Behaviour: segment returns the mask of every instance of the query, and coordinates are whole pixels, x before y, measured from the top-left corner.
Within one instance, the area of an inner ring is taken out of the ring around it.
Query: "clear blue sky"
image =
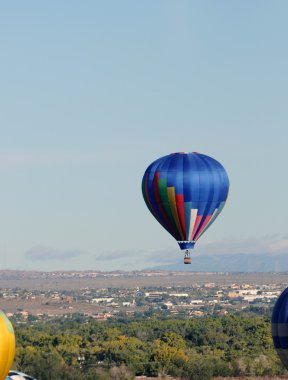
[[[288,250],[287,227],[287,206],[288,96],[287,1],[199,1],[164,0],[130,1],[18,1],[2,3],[0,7],[0,86],[0,268],[37,269],[140,269],[151,264],[155,256],[179,255],[177,243],[153,219],[143,202],[140,188],[142,176],[149,163],[158,157],[177,151],[197,151],[213,156],[226,167],[231,181],[230,197],[223,213],[199,242],[199,252],[213,253],[213,246],[233,252],[250,249],[248,241],[256,252]]]

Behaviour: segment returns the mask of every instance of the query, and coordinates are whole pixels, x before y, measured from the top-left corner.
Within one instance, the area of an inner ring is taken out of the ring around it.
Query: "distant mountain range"
[[[160,265],[148,269],[152,270],[170,270],[206,272],[280,272],[288,271],[288,251],[287,254],[242,254],[204,255],[195,256],[191,255],[192,259],[191,265],[184,265],[182,260],[174,264]]]

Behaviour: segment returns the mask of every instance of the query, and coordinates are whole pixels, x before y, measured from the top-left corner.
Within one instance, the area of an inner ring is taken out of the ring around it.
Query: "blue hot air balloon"
[[[277,300],[273,309],[272,317],[271,322],[271,329],[274,346],[276,350],[278,355],[286,369],[288,370],[288,287],[282,293]]]
[[[229,181],[228,176],[223,166],[216,160],[204,154],[194,152],[192,153],[175,153],[162,157],[158,159],[148,166],[143,177],[142,184],[142,193],[147,206],[152,214],[165,229],[177,240],[181,250],[185,250],[184,264],[191,264],[189,249],[193,248],[196,242],[212,224],[221,212],[227,199],[229,188]]]

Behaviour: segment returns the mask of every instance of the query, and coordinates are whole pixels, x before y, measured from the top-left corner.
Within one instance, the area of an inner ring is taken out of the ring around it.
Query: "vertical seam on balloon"
[[[223,177],[224,173],[226,178],[227,175],[225,171],[225,170],[220,163],[217,162],[217,167],[218,165],[221,169],[222,170],[213,171],[213,169],[212,169],[209,161],[206,161],[206,157],[205,157],[203,158],[206,164],[211,168],[211,172],[213,176],[214,179],[217,178],[218,182],[218,187],[217,196],[215,199],[215,186],[214,184],[213,202],[211,203],[217,202],[215,203],[219,205],[218,206],[214,211],[210,220],[201,233],[198,233],[196,239],[197,240],[201,237],[206,230],[211,226],[223,209],[225,205],[228,195],[227,193],[225,200],[221,202],[221,197],[222,187],[225,185]],[[228,192],[229,190],[229,183],[228,185]],[[211,212],[211,210],[208,211]]]
[[[191,214],[191,212],[192,202],[184,202],[184,209],[185,217],[186,233],[185,240],[189,240],[190,232]],[[189,212],[189,217],[188,215]]]
[[[156,201],[159,209],[163,217],[170,229],[170,231],[172,235],[176,240],[177,238],[177,231],[173,225],[171,219],[170,221],[169,217],[165,211],[164,207],[162,205],[161,201],[163,202],[160,191],[159,182],[160,173],[161,172],[157,171],[154,176],[153,181],[153,188]]]
[[[212,181],[213,187],[212,186],[213,191],[211,203],[210,202],[209,208],[206,206],[204,213],[206,216],[206,218],[203,222],[202,226],[200,226],[195,237],[195,240],[198,240],[203,233],[205,232],[215,219],[214,216],[218,208],[213,210],[213,213],[211,214],[212,211],[211,208],[219,199],[219,190],[217,195],[215,186],[216,176],[217,178],[219,183],[221,179],[217,171],[216,174],[213,167],[212,169],[210,162],[206,160],[206,156],[202,156],[202,160],[210,173],[212,177]],[[207,217],[210,216],[210,217],[207,223]],[[218,195],[217,199],[215,199],[216,194],[217,196]],[[206,213],[207,212],[208,216]]]
[[[195,198],[195,202],[192,198],[192,207],[195,203],[197,206],[197,213],[194,224],[193,225],[193,230],[190,225],[190,230],[192,229],[191,235],[190,235],[188,240],[193,241],[194,239],[195,232],[198,227],[199,224],[202,216],[200,215],[198,215],[200,204],[200,177],[199,173],[197,160],[195,156],[193,156],[194,165],[196,166],[195,175],[197,175],[198,187],[198,197],[197,201]],[[189,163],[190,165],[190,162]],[[191,224],[191,221],[190,222]]]
[[[173,187],[168,187],[167,185],[167,193],[170,209],[180,236],[181,236],[181,239],[184,240],[184,237],[180,222],[179,217],[177,211],[178,211],[177,209],[175,193],[175,188]]]
[[[181,194],[177,194],[175,195],[176,199],[177,212],[179,216],[181,229],[182,231],[183,239],[186,240],[186,223],[185,216],[184,197],[184,159],[185,155],[182,155],[181,157],[182,161],[181,180],[182,188],[182,192]]]
[[[150,173],[147,172],[147,174],[145,180],[145,186],[144,201],[146,196],[147,201],[146,203],[150,211],[154,216],[159,223],[170,233],[172,233],[171,229],[169,225],[161,213],[161,211],[155,195],[154,188],[154,180],[156,172],[154,173],[152,183],[152,191],[154,195],[156,203],[160,213],[160,215],[158,214],[156,210],[154,210],[152,203],[150,199],[148,188],[148,178]]]
[[[168,175],[170,166],[174,159],[174,155],[173,154],[169,156],[168,155],[163,166],[163,168],[161,164],[159,166],[159,173],[160,171],[159,178],[161,174],[161,180],[159,179],[158,185],[160,198],[163,205],[164,212],[168,219],[169,220],[174,232],[172,235],[177,240],[181,239],[181,235],[180,235],[173,217],[170,204],[169,205],[168,190]]]
[[[177,194],[175,195],[176,201],[177,213],[179,218],[181,230],[182,231],[183,239],[184,241],[186,238],[186,223],[185,218],[184,199],[184,195],[182,194],[177,195]]]
[[[207,210],[208,212],[211,205],[211,203],[208,207],[209,201],[209,199],[211,193],[212,187],[213,189],[213,194],[214,192],[214,186],[213,181],[212,182],[210,177],[209,180],[207,182],[209,186],[208,191],[208,196],[207,194],[208,199],[204,200],[205,204],[206,202],[205,208],[203,211],[202,217],[198,225],[197,229],[194,234],[193,239],[194,240],[196,240],[199,234],[202,230],[202,228],[206,220],[207,214]],[[199,159],[204,166],[206,170],[207,174],[208,172],[211,178],[211,175],[213,178],[213,175],[211,173],[211,169],[209,165],[208,165],[206,161],[203,157],[199,157],[197,156],[196,160]],[[199,176],[199,189],[200,187],[200,174]],[[211,186],[211,182],[212,184],[213,186]],[[200,200],[200,195],[199,198]]]
[[[188,159],[187,155],[183,155],[182,167],[183,175],[182,173],[183,179],[183,207],[184,211],[185,229],[185,238],[186,242],[189,238],[190,222],[191,215],[191,211],[192,203],[188,201],[185,202],[186,184],[184,173],[185,169],[185,166],[188,165],[189,160]],[[189,216],[188,214],[189,212]]]
[[[174,161],[174,155],[170,155],[167,160],[166,163],[167,167],[165,171],[164,169],[163,177],[166,177],[166,187],[164,192],[162,193],[165,197],[167,201],[167,208],[166,212],[168,212],[170,217],[171,223],[175,229],[176,233],[177,231],[177,236],[175,236],[176,240],[178,240],[178,241],[182,239],[182,233],[181,227],[179,222],[177,225],[177,220],[176,216],[177,214],[178,217],[177,210],[177,206],[176,208],[176,215],[174,215],[173,212],[174,211],[173,206],[173,199],[171,205],[171,201],[169,197],[169,189],[170,187],[174,187],[174,193],[176,192],[175,189],[175,180],[177,183],[177,171],[171,170],[171,165]],[[174,172],[174,179],[173,177],[174,186],[168,186],[169,180],[169,176],[172,175],[172,177]],[[175,200],[175,195],[174,198]]]
[[[189,225],[188,240],[192,240],[192,235],[195,225],[197,217],[198,211],[198,209],[191,209],[190,212],[190,221]]]

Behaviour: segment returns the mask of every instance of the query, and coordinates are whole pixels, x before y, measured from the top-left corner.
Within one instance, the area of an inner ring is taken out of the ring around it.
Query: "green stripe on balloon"
[[[161,179],[159,179],[158,184],[159,194],[161,199],[162,205],[164,209],[165,213],[171,224],[175,230],[175,232],[178,236],[178,230],[176,225],[171,211],[167,193],[167,180]]]

